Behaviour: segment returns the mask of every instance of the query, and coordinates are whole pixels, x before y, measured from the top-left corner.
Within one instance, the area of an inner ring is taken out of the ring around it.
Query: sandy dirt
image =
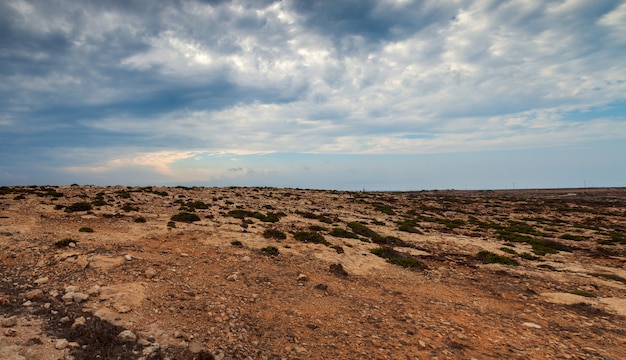
[[[106,187],[86,186],[41,187],[0,187],[0,359],[491,359],[626,359],[626,189],[516,190],[512,191],[352,192],[265,188]],[[198,216],[186,223],[171,217],[183,212]]]

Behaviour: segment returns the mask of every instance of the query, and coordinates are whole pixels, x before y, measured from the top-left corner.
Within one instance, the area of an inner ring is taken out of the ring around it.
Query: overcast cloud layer
[[[613,0],[413,1],[190,1],[48,1],[0,1],[0,184],[59,183],[253,185],[350,188],[367,186],[383,189],[467,187],[466,174],[474,188],[506,187],[516,180],[513,176],[496,181],[481,178],[516,171],[527,186],[582,186],[583,178],[598,186],[626,186],[626,2]],[[460,172],[469,159],[476,165]],[[386,178],[374,167],[386,167]],[[576,177],[569,184],[563,177]]]

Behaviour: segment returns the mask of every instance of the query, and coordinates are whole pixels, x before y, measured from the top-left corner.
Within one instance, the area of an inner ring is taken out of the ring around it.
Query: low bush
[[[175,215],[171,217],[171,220],[177,222],[191,223],[196,221],[200,221],[201,220],[197,214],[186,212],[182,212],[180,213]]]
[[[329,245],[331,244],[327,241],[325,239],[321,234],[315,232],[305,231],[295,232],[294,237],[295,239],[302,242],[318,243],[319,244]]]
[[[512,266],[516,266],[520,264],[516,261],[505,256],[498,255],[488,251],[483,250],[477,254],[477,258],[486,264],[494,264],[494,263]]]
[[[90,227],[81,227],[79,230],[79,232],[83,232],[92,233],[95,231]]]
[[[279,255],[279,249],[273,246],[267,246],[263,248],[262,247],[261,251],[264,255],[271,256],[275,256]]]
[[[62,247],[66,247],[70,245],[72,243],[77,243],[77,241],[73,239],[69,238],[66,238],[55,242],[54,246],[61,248]]]
[[[263,237],[267,239],[271,238],[275,239],[282,240],[286,239],[286,235],[284,232],[277,229],[266,229],[263,233]]]
[[[331,236],[343,238],[347,238],[358,239],[358,235],[354,233],[341,228],[333,228],[329,233]]]
[[[88,203],[84,202],[78,202],[65,207],[65,212],[71,212],[88,211],[92,210],[92,205]]]

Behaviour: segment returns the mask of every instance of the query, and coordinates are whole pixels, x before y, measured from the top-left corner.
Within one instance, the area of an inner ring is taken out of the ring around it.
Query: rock
[[[117,335],[118,340],[124,343],[134,343],[137,339],[136,335],[130,330],[124,330]]]
[[[305,282],[309,280],[309,279],[305,274],[301,273],[300,273],[297,278],[297,281],[300,282]]]
[[[49,278],[47,277],[42,277],[37,279],[33,282],[38,285],[39,285],[47,283],[49,280]]]
[[[151,268],[146,269],[144,273],[144,274],[146,278],[150,279],[154,278],[157,274],[157,272],[154,268],[150,267]]]
[[[62,296],[62,300],[65,302],[69,302],[73,301],[74,292],[67,292]]]
[[[16,330],[12,328],[7,328],[9,329],[5,329],[3,333],[4,333],[5,336],[9,337],[13,337],[17,336],[17,330]]]
[[[65,293],[68,293],[77,292],[81,289],[77,286],[75,286],[71,285],[64,288]]]
[[[226,279],[229,281],[236,281],[238,278],[237,274],[233,274],[229,275]]]
[[[348,276],[348,274],[344,269],[342,265],[343,264],[337,263],[335,264],[331,264],[329,268],[329,271],[334,275],[343,277]]]
[[[188,347],[190,352],[194,354],[197,354],[201,352],[205,349],[205,347],[202,343],[194,341],[190,343]]]
[[[93,285],[87,292],[87,294],[91,296],[98,296],[100,292],[100,288],[102,288],[98,285]]]
[[[328,285],[321,283],[320,283],[316,285],[315,284],[314,288],[319,290],[323,290],[324,291],[328,289]]]
[[[68,340],[64,339],[58,339],[57,341],[56,339],[55,346],[54,344],[55,349],[60,350],[67,348],[69,345],[69,344]]]
[[[124,256],[125,260],[127,261],[131,261],[133,259],[131,255],[127,254],[125,255]]]
[[[66,323],[70,321],[70,318],[67,316],[65,316],[61,318],[60,317],[59,322],[63,324],[64,323]]]
[[[179,339],[181,338],[185,340],[189,340],[190,338],[188,334],[182,331],[176,330],[175,330],[173,334],[173,337]]]
[[[158,344],[154,344],[144,348],[142,351],[142,355],[147,356],[148,356],[156,352],[160,349],[160,346]]]
[[[44,295],[43,291],[40,289],[34,289],[29,291],[28,291],[24,294],[24,298],[31,300],[43,297]]]
[[[421,348],[426,348],[426,343],[424,341],[420,340],[418,340],[418,343]]]
[[[133,310],[129,306],[121,304],[114,304],[113,307],[118,313],[122,313],[122,314],[131,312]]]
[[[17,325],[17,319],[14,315],[13,317],[5,318],[3,318],[0,322],[0,323],[2,326],[3,327],[11,327]]]
[[[75,302],[78,303],[85,301],[89,298],[89,295],[84,293],[76,292],[75,294],[74,292],[72,297]]]
[[[28,307],[32,306],[32,302],[29,300],[28,300],[21,305],[27,307]]]
[[[522,325],[526,327],[539,329],[543,328],[541,326],[535,323],[529,322],[524,322]]]
[[[73,328],[73,329],[78,327],[81,326],[85,325],[86,321],[87,320],[83,317],[77,317],[71,327]]]
[[[245,256],[241,259],[245,262],[249,262],[252,261],[251,257],[249,256]]]

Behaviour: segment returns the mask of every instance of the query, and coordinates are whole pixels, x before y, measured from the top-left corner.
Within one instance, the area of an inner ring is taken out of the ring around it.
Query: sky
[[[4,0],[0,2],[0,185],[133,185],[259,186],[357,190],[487,189],[626,186],[626,1],[610,0],[339,0],[335,1],[107,0]]]

